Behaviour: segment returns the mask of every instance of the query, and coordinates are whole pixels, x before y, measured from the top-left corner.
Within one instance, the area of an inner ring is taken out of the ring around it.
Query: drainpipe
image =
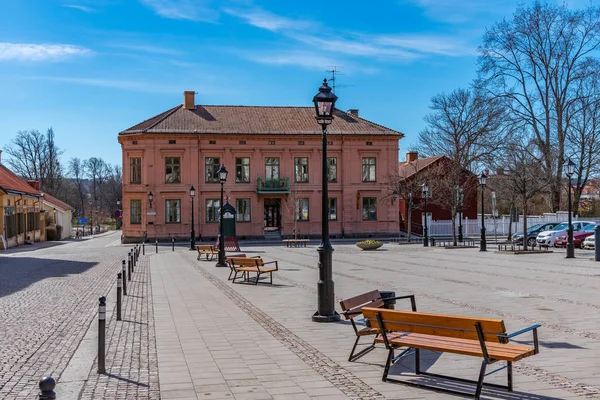
[[[341,181],[340,179],[341,185],[341,196],[339,204],[341,205],[340,209],[338,213],[338,218],[341,217],[341,221],[342,239],[345,235],[344,214],[344,190],[345,186],[343,168],[344,162],[343,164],[344,156],[344,135],[342,135],[341,153],[340,162],[341,167],[342,165],[341,172]],[[338,167],[336,164],[336,169]]]
[[[19,200],[15,199],[15,213],[17,225],[18,225],[18,221],[19,219],[16,210],[17,212],[17,206],[23,199],[22,200],[22,195],[20,195],[21,197]],[[15,236],[16,240],[16,244],[18,245],[18,234],[19,236],[18,229]]]
[[[37,204],[39,204],[41,200],[39,197],[38,200],[33,202],[34,215],[35,215],[36,205]],[[35,245],[35,236],[36,228],[34,225],[33,234],[33,242]],[[39,212],[38,214],[38,222],[39,220]]]

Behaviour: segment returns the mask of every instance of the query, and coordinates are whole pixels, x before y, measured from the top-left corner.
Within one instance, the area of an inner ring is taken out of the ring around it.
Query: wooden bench
[[[246,257],[229,257],[227,262],[231,270],[228,280],[232,280],[232,283],[249,283],[258,284],[261,274],[270,273],[270,279],[269,283],[272,284],[272,274],[274,271],[278,271],[278,262],[276,261],[265,262],[259,257],[254,257],[250,258]],[[250,273],[256,273],[256,280],[250,280]],[[241,272],[242,282],[235,282]],[[275,267],[265,267],[269,265],[274,263]]]
[[[214,256],[218,256],[219,252],[218,249],[216,249],[214,245],[196,245],[196,248],[198,252],[197,260],[201,260],[201,256],[205,254],[207,262],[208,261],[213,261]],[[209,260],[209,256],[210,256],[210,260]]]
[[[500,361],[505,361],[507,365],[489,373],[493,373],[507,368],[507,386],[485,383],[485,385],[513,391],[512,363],[535,354],[539,353],[537,330],[541,325],[534,325],[512,334],[507,334],[503,320],[497,319],[403,311],[364,307],[362,313],[378,331],[386,334],[376,336],[376,342],[384,343],[389,352],[383,375],[382,380],[463,395],[471,395],[478,400],[481,393],[487,365]],[[478,380],[474,381],[420,371],[420,349],[458,354],[483,358]],[[405,381],[388,378],[389,368],[399,359],[412,353],[411,348],[415,351],[415,374],[439,377],[462,382],[476,383],[475,394],[439,387],[433,387],[421,383]],[[533,332],[533,347],[508,343],[509,339],[529,331]],[[407,347],[400,355],[394,358],[394,351],[399,347]]]
[[[345,319],[350,321],[356,335],[356,339],[350,354],[348,361],[351,362],[356,360],[374,349],[375,345],[375,338],[372,344],[354,355],[354,353],[361,337],[366,336],[375,335],[380,331],[376,328],[372,328],[370,323],[359,329],[354,319],[359,319],[362,315],[362,311],[363,307],[383,307],[384,302],[379,291],[375,290],[370,292],[341,301],[340,304]],[[414,295],[389,298],[385,300],[410,299],[411,301],[412,310],[416,312],[416,304]]]
[[[308,245],[306,244],[310,242],[310,239],[284,239],[283,242],[286,243],[286,247],[305,247]]]

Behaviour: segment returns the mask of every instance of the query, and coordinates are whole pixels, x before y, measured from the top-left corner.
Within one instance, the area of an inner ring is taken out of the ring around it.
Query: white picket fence
[[[489,216],[485,216],[484,221],[487,235],[499,235],[504,236],[508,235],[510,223],[511,224],[509,215],[496,218]],[[540,216],[527,216],[527,223],[528,227],[535,224],[551,222],[568,222],[568,212],[560,212],[558,213],[551,213]],[[452,220],[440,220],[438,221],[429,221],[429,236],[444,236],[448,237],[452,235]],[[475,220],[466,218],[462,221],[463,236],[472,236],[479,235],[481,231],[481,216]],[[519,222],[512,222],[512,233],[522,231],[523,225],[523,216],[520,216]],[[593,221],[598,220],[593,218],[580,218],[574,216],[572,221],[583,220],[588,220]],[[457,217],[456,224],[456,232],[458,232],[459,221]]]

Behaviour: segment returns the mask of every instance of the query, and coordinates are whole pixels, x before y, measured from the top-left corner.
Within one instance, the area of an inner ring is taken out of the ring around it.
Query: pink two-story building
[[[195,105],[193,92],[184,92],[184,103],[140,123],[120,133],[118,139],[122,147],[123,167],[123,241],[139,240],[146,233],[148,238],[189,238],[192,227],[192,209],[191,186],[196,190],[193,200],[194,229],[198,239],[212,239],[217,236],[221,186],[216,172],[223,164],[229,173],[224,189],[225,197],[237,210],[237,238],[262,238],[266,235],[291,235],[295,229],[302,236],[318,236],[321,232],[321,128],[316,121],[313,107],[227,106]],[[399,225],[398,207],[386,198],[386,178],[398,165],[398,142],[404,134],[358,117],[358,109],[348,113],[336,109],[334,122],[328,127],[329,203],[330,232],[332,237],[365,236],[380,236],[396,233]]]

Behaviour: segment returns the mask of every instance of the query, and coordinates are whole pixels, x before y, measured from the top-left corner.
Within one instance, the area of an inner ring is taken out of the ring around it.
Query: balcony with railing
[[[290,177],[286,178],[270,179],[257,178],[257,194],[286,194],[290,193]]]

